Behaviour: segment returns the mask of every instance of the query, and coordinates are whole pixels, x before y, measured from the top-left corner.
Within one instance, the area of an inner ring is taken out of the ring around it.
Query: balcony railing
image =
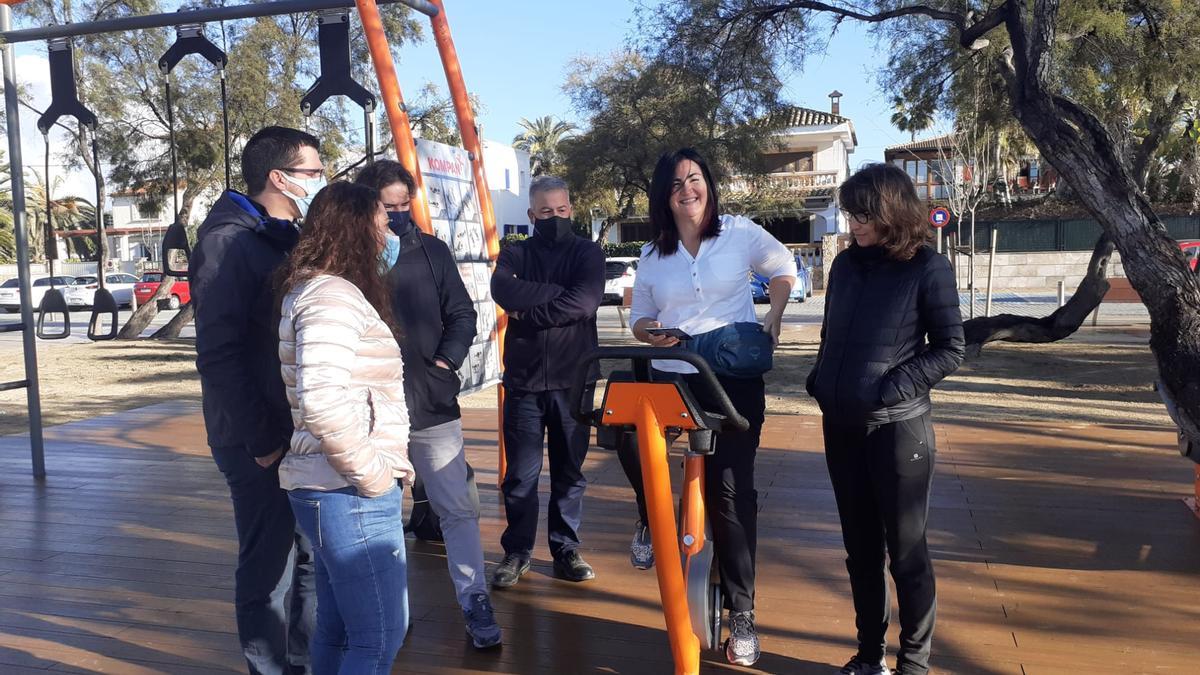
[[[803,172],[788,172],[772,173],[756,176],[734,176],[727,181],[725,187],[732,192],[748,192],[756,188],[768,188],[789,190],[816,187],[836,187],[838,183],[838,171],[805,171]]]

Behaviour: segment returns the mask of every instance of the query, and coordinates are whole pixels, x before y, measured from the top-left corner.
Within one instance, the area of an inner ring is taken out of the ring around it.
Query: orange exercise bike
[[[637,438],[651,538],[657,559],[656,570],[676,674],[698,674],[700,648],[720,649],[722,596],[704,501],[704,457],[715,452],[716,435],[726,430],[746,430],[749,423],[738,413],[706,362],[698,354],[678,349],[646,347],[606,347],[595,350],[580,362],[571,395],[578,421],[597,427],[598,444],[609,449]],[[673,360],[687,363],[699,370],[700,380],[720,410],[710,412],[701,408],[684,378],[653,371],[652,360]],[[615,371],[610,375],[601,408],[593,410],[592,389],[584,384],[592,364],[604,360],[631,361],[632,371]],[[689,444],[684,452],[684,476],[679,501],[680,527],[676,521],[667,455],[670,445],[686,432]]]

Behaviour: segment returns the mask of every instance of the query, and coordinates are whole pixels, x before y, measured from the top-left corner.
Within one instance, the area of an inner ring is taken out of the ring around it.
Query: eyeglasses
[[[280,167],[275,169],[289,173],[296,173],[301,174],[309,178],[315,178],[324,174],[325,168]]]
[[[865,225],[869,222],[871,215],[867,213],[852,213],[844,209],[840,209],[846,216],[861,225]]]

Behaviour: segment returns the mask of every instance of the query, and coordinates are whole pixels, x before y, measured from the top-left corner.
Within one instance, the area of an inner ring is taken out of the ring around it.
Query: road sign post
[[[943,249],[943,229],[950,219],[950,213],[945,207],[938,207],[931,210],[929,217],[930,224],[937,230],[937,249],[938,253],[942,253]]]

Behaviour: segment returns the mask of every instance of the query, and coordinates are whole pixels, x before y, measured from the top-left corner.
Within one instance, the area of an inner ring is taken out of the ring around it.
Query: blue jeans
[[[590,427],[579,423],[573,418],[567,389],[540,392],[508,391],[504,405],[504,433],[507,468],[501,488],[504,497],[507,526],[500,542],[506,554],[530,555],[535,541],[539,510],[538,483],[543,464],[543,439],[546,439],[551,485],[547,526],[550,552],[555,559],[574,550],[581,544],[578,532],[581,522],[586,481],[582,471],[590,440]]]
[[[259,466],[243,446],[211,448],[212,454],[230,489],[239,546],[235,583],[235,607],[239,638],[250,675],[282,675],[286,673],[309,673],[309,643],[316,617],[316,595],[311,546],[298,529],[286,492],[278,486],[278,464],[265,468]],[[290,589],[291,606],[284,606]]]
[[[402,518],[402,489],[398,487],[377,498],[362,498],[353,487],[331,491],[293,490],[289,495],[297,521],[312,542],[316,560],[317,627],[311,642],[313,671],[320,675],[349,674],[387,674],[403,642],[408,625],[408,607],[405,547]]]

